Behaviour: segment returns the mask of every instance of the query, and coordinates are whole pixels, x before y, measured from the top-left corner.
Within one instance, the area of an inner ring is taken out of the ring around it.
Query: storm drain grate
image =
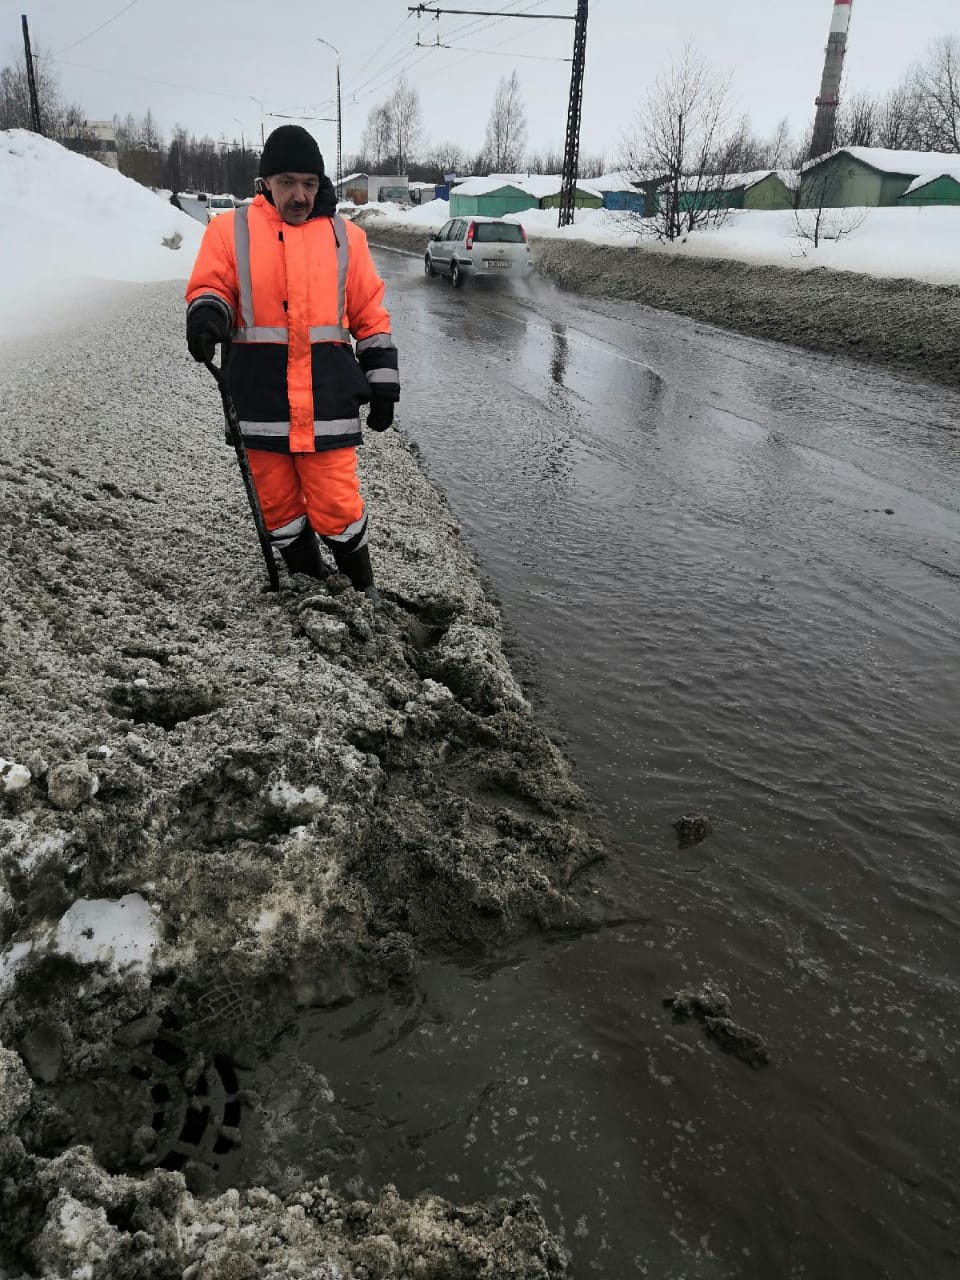
[[[170,1033],[165,1031],[135,1055],[129,1074],[142,1082],[150,1097],[149,1113],[154,1139],[141,1164],[172,1170],[183,1170],[190,1166],[202,1165],[217,1175],[228,1156],[240,1146],[241,1138],[242,1098],[236,1066],[226,1054],[216,1054],[209,1058],[191,1052]]]

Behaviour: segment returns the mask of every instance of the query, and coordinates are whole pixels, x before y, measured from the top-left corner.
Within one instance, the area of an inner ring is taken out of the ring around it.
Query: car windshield
[[[474,240],[479,242],[523,243],[523,234],[519,224],[491,223],[475,223]]]
[[[211,199],[209,202],[209,207],[216,208],[228,209],[233,207],[233,201],[229,199],[220,198],[218,199]]]

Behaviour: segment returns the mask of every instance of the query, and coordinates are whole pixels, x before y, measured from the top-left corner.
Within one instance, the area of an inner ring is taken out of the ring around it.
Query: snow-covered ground
[[[824,213],[824,239],[817,248],[798,233],[798,217],[792,210],[764,211],[732,211],[721,227],[695,231],[685,242],[662,246],[652,235],[650,223],[605,210],[578,209],[574,226],[559,229],[557,210],[527,210],[506,219],[521,222],[531,235],[622,247],[642,246],[649,250],[692,257],[723,258],[754,264],[808,269],[823,267],[882,277],[907,277],[938,284],[960,284],[960,207],[923,207],[829,210]],[[449,218],[449,202],[438,200],[406,210],[395,205],[372,204],[366,208],[380,212],[392,222],[412,227],[437,228]],[[813,212],[801,211],[799,221],[806,228],[812,227]],[[838,240],[830,238],[837,229],[854,228]]]
[[[0,339],[41,331],[49,320],[62,319],[67,303],[80,301],[98,281],[145,282],[188,278],[204,229],[196,220],[170,206],[169,201],[113,170],[26,130],[0,131]],[[178,249],[173,247],[178,233],[181,238]]]

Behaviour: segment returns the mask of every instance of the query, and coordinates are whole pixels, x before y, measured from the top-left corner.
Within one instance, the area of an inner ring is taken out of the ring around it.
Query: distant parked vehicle
[[[533,269],[526,232],[520,224],[486,217],[469,217],[448,221],[429,243],[425,255],[425,273],[429,277],[439,274],[448,276],[455,288],[460,287],[466,277],[511,279],[525,276]]]
[[[236,202],[232,196],[214,196],[212,195],[207,197],[207,218],[208,222],[213,220],[217,215],[236,209]]]

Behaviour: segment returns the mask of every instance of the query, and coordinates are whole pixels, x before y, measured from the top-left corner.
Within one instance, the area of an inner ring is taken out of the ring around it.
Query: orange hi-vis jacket
[[[233,344],[229,381],[246,447],[276,452],[306,453],[358,445],[361,439],[359,407],[373,396],[398,400],[397,353],[390,332],[390,318],[383,304],[384,284],[377,274],[363,230],[337,216],[314,216],[300,226],[285,223],[263,194],[249,205],[221,215],[208,223],[187,289],[188,311],[201,303],[219,305],[228,310]],[[350,336],[358,340],[355,356]]]

